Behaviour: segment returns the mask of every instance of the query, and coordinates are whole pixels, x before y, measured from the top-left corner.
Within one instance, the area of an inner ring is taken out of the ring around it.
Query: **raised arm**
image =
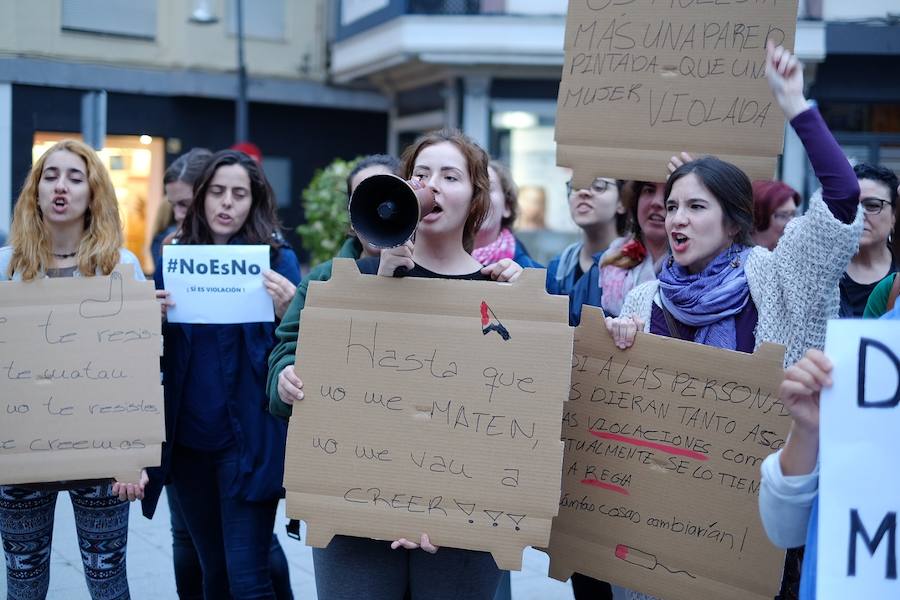
[[[817,177],[822,185],[822,196],[831,213],[838,219],[847,224],[852,223],[856,215],[859,196],[858,181],[846,157],[816,108],[810,106],[803,94],[803,67],[794,55],[782,47],[775,47],[770,42],[767,48],[767,65],[766,76],[774,96],[785,115],[803,143]]]

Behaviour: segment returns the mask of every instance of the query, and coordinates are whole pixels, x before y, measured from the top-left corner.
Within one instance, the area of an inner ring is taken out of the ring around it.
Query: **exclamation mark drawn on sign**
[[[475,505],[474,503],[470,504],[466,504],[458,502],[454,498],[454,502],[460,510],[470,517],[474,511]],[[473,524],[475,522],[470,518],[468,521],[469,524]]]
[[[521,526],[521,521],[525,518],[526,514],[513,514],[507,513],[507,517],[511,519],[515,524],[515,530],[520,532]]]
[[[482,331],[485,336],[492,331],[496,331],[505,341],[510,339],[510,335],[509,332],[496,316],[486,302],[482,300],[481,305],[481,315]]]
[[[504,511],[483,510],[484,513],[491,519],[493,528],[498,526],[497,521]]]

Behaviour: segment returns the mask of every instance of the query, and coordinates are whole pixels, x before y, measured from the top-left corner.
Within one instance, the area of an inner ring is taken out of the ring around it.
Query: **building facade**
[[[390,101],[388,146],[399,151],[419,132],[444,125],[459,127],[509,165],[518,184],[542,187],[548,200],[546,224],[550,229],[571,229],[565,198],[566,172],[555,167],[554,122],[562,63],[567,0],[341,0],[335,13],[330,72],[337,83],[375,86]],[[900,81],[890,75],[900,69],[900,7],[890,0],[800,0],[795,53],[806,63],[810,97],[815,99],[848,154],[861,160],[880,161],[900,171]],[[806,194],[814,183],[800,140],[788,134],[780,176]]]
[[[151,270],[146,251],[163,200],[162,175],[166,165],[193,146],[217,150],[235,144],[235,102],[237,86],[236,0],[47,0],[39,2],[0,2],[0,233],[8,231],[11,209],[34,157],[60,138],[105,133],[101,155],[109,168],[119,197],[129,247],[144,258],[145,270]],[[303,219],[299,196],[315,171],[335,159],[386,150],[388,102],[384,95],[329,84],[327,65],[327,3],[323,0],[244,0],[244,32],[250,141],[261,148],[265,169],[273,184],[288,237],[299,248],[292,231]]]

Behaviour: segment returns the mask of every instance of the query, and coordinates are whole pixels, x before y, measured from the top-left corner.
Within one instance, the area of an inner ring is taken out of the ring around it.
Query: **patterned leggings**
[[[14,486],[0,486],[0,532],[6,557],[8,600],[43,600],[48,593],[54,512],[58,492],[37,490]],[[111,494],[111,484],[104,484],[69,490],[88,589],[93,600],[128,600],[130,596],[126,574],[126,552],[129,503]]]

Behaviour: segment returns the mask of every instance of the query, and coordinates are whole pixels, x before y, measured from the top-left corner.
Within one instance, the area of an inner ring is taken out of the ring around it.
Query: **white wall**
[[[895,14],[900,13],[900,3],[895,0],[823,0],[823,17],[826,21],[859,19],[873,17],[884,17],[890,12]]]
[[[552,15],[566,14],[568,4],[567,0],[506,0],[506,7],[505,12],[513,14]]]

